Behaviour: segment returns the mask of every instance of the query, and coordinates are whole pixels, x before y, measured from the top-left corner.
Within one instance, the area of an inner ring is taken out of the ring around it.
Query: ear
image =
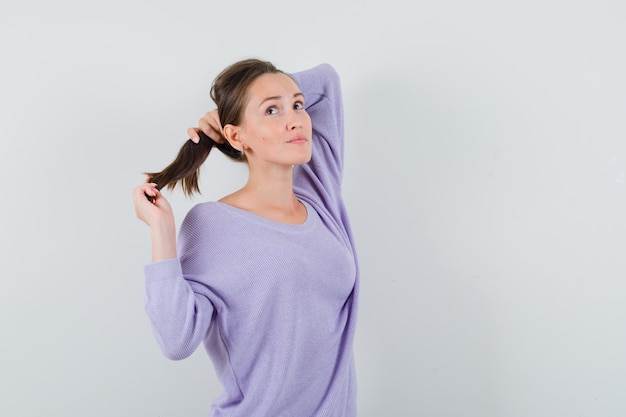
[[[241,140],[241,135],[238,127],[231,124],[228,124],[223,127],[223,132],[224,136],[231,146],[239,151],[243,151],[243,144]]]

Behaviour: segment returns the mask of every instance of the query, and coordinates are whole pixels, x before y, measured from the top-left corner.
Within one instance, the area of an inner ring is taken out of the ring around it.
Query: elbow
[[[163,355],[168,359],[176,361],[185,359],[192,355],[201,342],[203,338],[202,336],[203,332],[199,331],[199,328],[191,329],[185,327],[171,326],[157,326],[153,325],[153,334],[158,345]]]
[[[192,352],[184,351],[181,350],[167,349],[162,348],[161,350],[164,356],[168,359],[174,361],[179,361],[187,358],[191,356]]]
[[[318,64],[317,70],[319,75],[325,79],[331,84],[336,84],[340,83],[340,78],[339,74],[335,68],[330,64],[328,63]]]
[[[158,340],[159,344],[162,354],[168,359],[174,361],[179,361],[187,358],[191,356],[195,350],[195,349],[187,343],[171,343],[173,342],[166,343],[162,340]]]
[[[169,306],[162,308],[161,304],[146,304],[146,310],[151,322],[154,337],[159,346],[161,351],[166,358],[177,361],[187,358],[193,354],[196,349],[202,342],[207,334],[213,311],[210,304],[204,308],[200,308],[196,305],[192,305],[188,308],[179,308],[175,305]],[[206,311],[211,314],[202,314]]]

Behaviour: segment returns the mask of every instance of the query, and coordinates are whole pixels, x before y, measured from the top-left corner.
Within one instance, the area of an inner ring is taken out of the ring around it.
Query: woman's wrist
[[[176,237],[175,226],[166,222],[161,224],[153,226],[151,229],[152,251],[152,262],[156,262],[168,259],[172,259],[177,257],[176,246]]]

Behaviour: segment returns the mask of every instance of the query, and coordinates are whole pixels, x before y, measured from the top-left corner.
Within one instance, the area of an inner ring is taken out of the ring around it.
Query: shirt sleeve
[[[183,359],[191,355],[205,338],[213,317],[214,307],[210,300],[212,295],[207,287],[194,278],[193,269],[188,266],[188,260],[199,249],[189,234],[193,234],[195,218],[192,211],[187,216],[182,224],[178,242],[180,257],[146,265],[144,269],[146,293],[145,300],[145,310],[150,320],[155,338],[165,356],[170,359],[177,360]]]
[[[334,68],[328,64],[322,64],[312,68],[292,75],[304,95],[305,101],[305,107],[311,118],[313,130],[313,151],[311,160],[306,164],[297,166],[294,170],[294,188],[299,195],[305,198],[316,207],[325,207],[338,221],[342,214],[341,187],[343,171],[344,141],[344,125],[343,106],[340,79]]]

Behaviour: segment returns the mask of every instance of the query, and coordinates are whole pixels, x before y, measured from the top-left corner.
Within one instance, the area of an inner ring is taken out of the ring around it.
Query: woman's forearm
[[[177,258],[176,241],[176,235],[175,226],[168,221],[165,221],[160,224],[154,225],[151,228],[152,254],[152,262],[157,262],[169,259]]]

